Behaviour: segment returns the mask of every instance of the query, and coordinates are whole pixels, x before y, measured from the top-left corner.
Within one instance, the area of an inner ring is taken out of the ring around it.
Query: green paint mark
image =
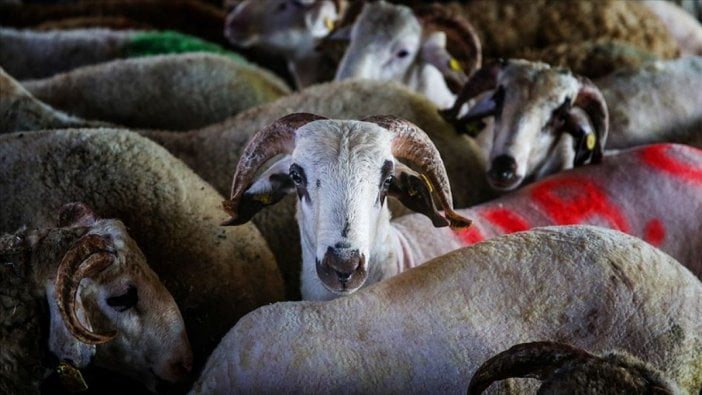
[[[150,32],[138,33],[127,43],[126,50],[127,57],[141,57],[168,54],[186,53],[193,52],[205,52],[218,54],[226,56],[240,63],[248,64],[245,58],[216,44],[205,41],[196,37],[173,31],[163,31],[159,32]]]

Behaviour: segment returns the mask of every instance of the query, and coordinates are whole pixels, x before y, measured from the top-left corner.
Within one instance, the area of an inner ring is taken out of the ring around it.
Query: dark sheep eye
[[[392,184],[394,177],[395,176],[390,176],[386,178],[383,183],[384,187],[388,187]]]
[[[292,170],[290,173],[290,177],[296,185],[302,184],[303,181],[302,178],[297,171]]]
[[[399,58],[404,58],[408,56],[409,55],[409,51],[405,49],[401,49],[401,50],[397,52],[396,56]]]
[[[296,164],[292,164],[290,167],[289,172],[289,176],[296,186],[303,186],[306,182],[306,177],[304,176],[304,172],[301,167]]]
[[[123,312],[133,307],[137,304],[138,300],[137,289],[131,285],[124,294],[117,296],[110,297],[106,299],[107,304],[115,310],[119,312]]]

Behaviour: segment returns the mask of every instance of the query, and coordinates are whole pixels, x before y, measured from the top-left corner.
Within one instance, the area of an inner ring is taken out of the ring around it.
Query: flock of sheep
[[[381,0],[229,0],[214,5],[202,0],[87,0],[39,4],[0,0],[0,394],[75,392],[252,393],[612,393],[702,394],[702,24],[683,8],[664,0],[489,0],[388,2]]]

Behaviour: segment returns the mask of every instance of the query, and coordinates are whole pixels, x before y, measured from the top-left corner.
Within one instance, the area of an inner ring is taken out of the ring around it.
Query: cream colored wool
[[[181,55],[168,55],[145,58],[120,60],[83,67],[42,80],[23,81],[24,87],[38,99],[60,110],[89,119],[97,119],[132,128],[148,128],[178,130],[188,130],[219,122],[251,107],[274,100],[288,94],[290,90],[281,79],[262,68],[238,63],[224,56],[197,53]]]
[[[329,302],[288,302],[262,307],[242,318],[215,349],[192,393],[274,393],[279,391],[303,393],[465,393],[472,374],[485,359],[517,343],[554,340],[597,352],[618,348],[652,364],[689,393],[696,393],[702,385],[702,283],[672,258],[638,239],[614,231],[591,227],[546,228],[499,237],[443,256],[352,295]],[[514,380],[508,389],[504,384],[497,386],[500,393],[524,394],[530,386],[525,380]]]

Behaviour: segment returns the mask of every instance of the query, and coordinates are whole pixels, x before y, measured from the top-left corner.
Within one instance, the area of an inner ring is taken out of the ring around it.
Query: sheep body
[[[22,82],[23,86],[38,99],[58,109],[84,118],[101,120],[130,127],[187,130],[218,122],[243,110],[288,94],[289,90],[285,84],[271,73],[252,65],[239,64],[224,56],[207,54],[183,54],[119,60],[80,68],[45,79]]]
[[[123,58],[172,53],[206,51],[225,55],[239,62],[245,62],[241,57],[214,44],[205,42],[194,37],[174,32],[151,32],[132,30],[119,31],[102,28],[42,31],[1,28],[0,39],[3,44],[0,48],[0,66],[17,80],[46,78],[61,72],[65,72],[80,67]]]
[[[129,227],[133,238],[139,243],[152,267],[173,295],[181,310],[192,341],[196,367],[201,364],[222,335],[239,317],[256,307],[283,298],[283,285],[272,254],[257,229],[250,225],[238,228],[223,228],[219,225],[223,217],[220,207],[223,198],[186,166],[158,145],[132,132],[115,129],[84,129],[5,134],[0,136],[0,200],[4,203],[0,215],[0,231],[9,232],[29,222],[39,227],[50,226],[56,209],[68,201],[80,200],[90,205],[101,216],[118,217]],[[38,196],[42,199],[27,199]]]
[[[173,381],[184,378],[191,368],[192,356],[181,315],[172,297],[149,267],[141,252],[120,221],[96,219],[84,206],[74,204],[63,206],[62,212],[82,210],[81,217],[71,218],[72,223],[62,223],[58,227],[42,229],[27,229],[0,236],[0,269],[2,285],[0,289],[1,333],[1,349],[0,390],[4,393],[39,393],[39,385],[52,371],[52,359],[67,360],[75,367],[83,368],[93,360],[99,365],[124,373],[141,380],[153,389],[157,378]],[[117,327],[117,337],[101,344],[87,343],[59,311],[62,306],[58,296],[66,290],[59,290],[59,278],[75,275],[76,269],[66,271],[64,263],[73,250],[85,247],[88,238],[105,238],[114,258],[107,268],[91,277],[77,292],[74,308],[78,317],[92,328]],[[110,307],[102,308],[100,299],[124,294],[126,282],[136,291],[137,298],[118,313],[112,313]]]
[[[671,1],[655,0],[644,0],[642,3],[650,10],[659,17],[678,44],[681,50],[681,55],[702,55],[702,26],[698,20],[688,11]]]
[[[262,307],[243,317],[214,350],[192,393],[273,392],[280,390],[310,393],[378,393],[465,392],[470,376],[487,357],[514,344],[533,340],[555,340],[596,351],[617,347],[650,362],[687,391],[696,392],[702,384],[700,370],[702,321],[702,287],[698,279],[667,255],[640,240],[614,231],[591,227],[544,228],[506,236],[452,252],[353,295],[329,302],[288,302]],[[524,381],[516,381],[512,393],[525,393]]]

